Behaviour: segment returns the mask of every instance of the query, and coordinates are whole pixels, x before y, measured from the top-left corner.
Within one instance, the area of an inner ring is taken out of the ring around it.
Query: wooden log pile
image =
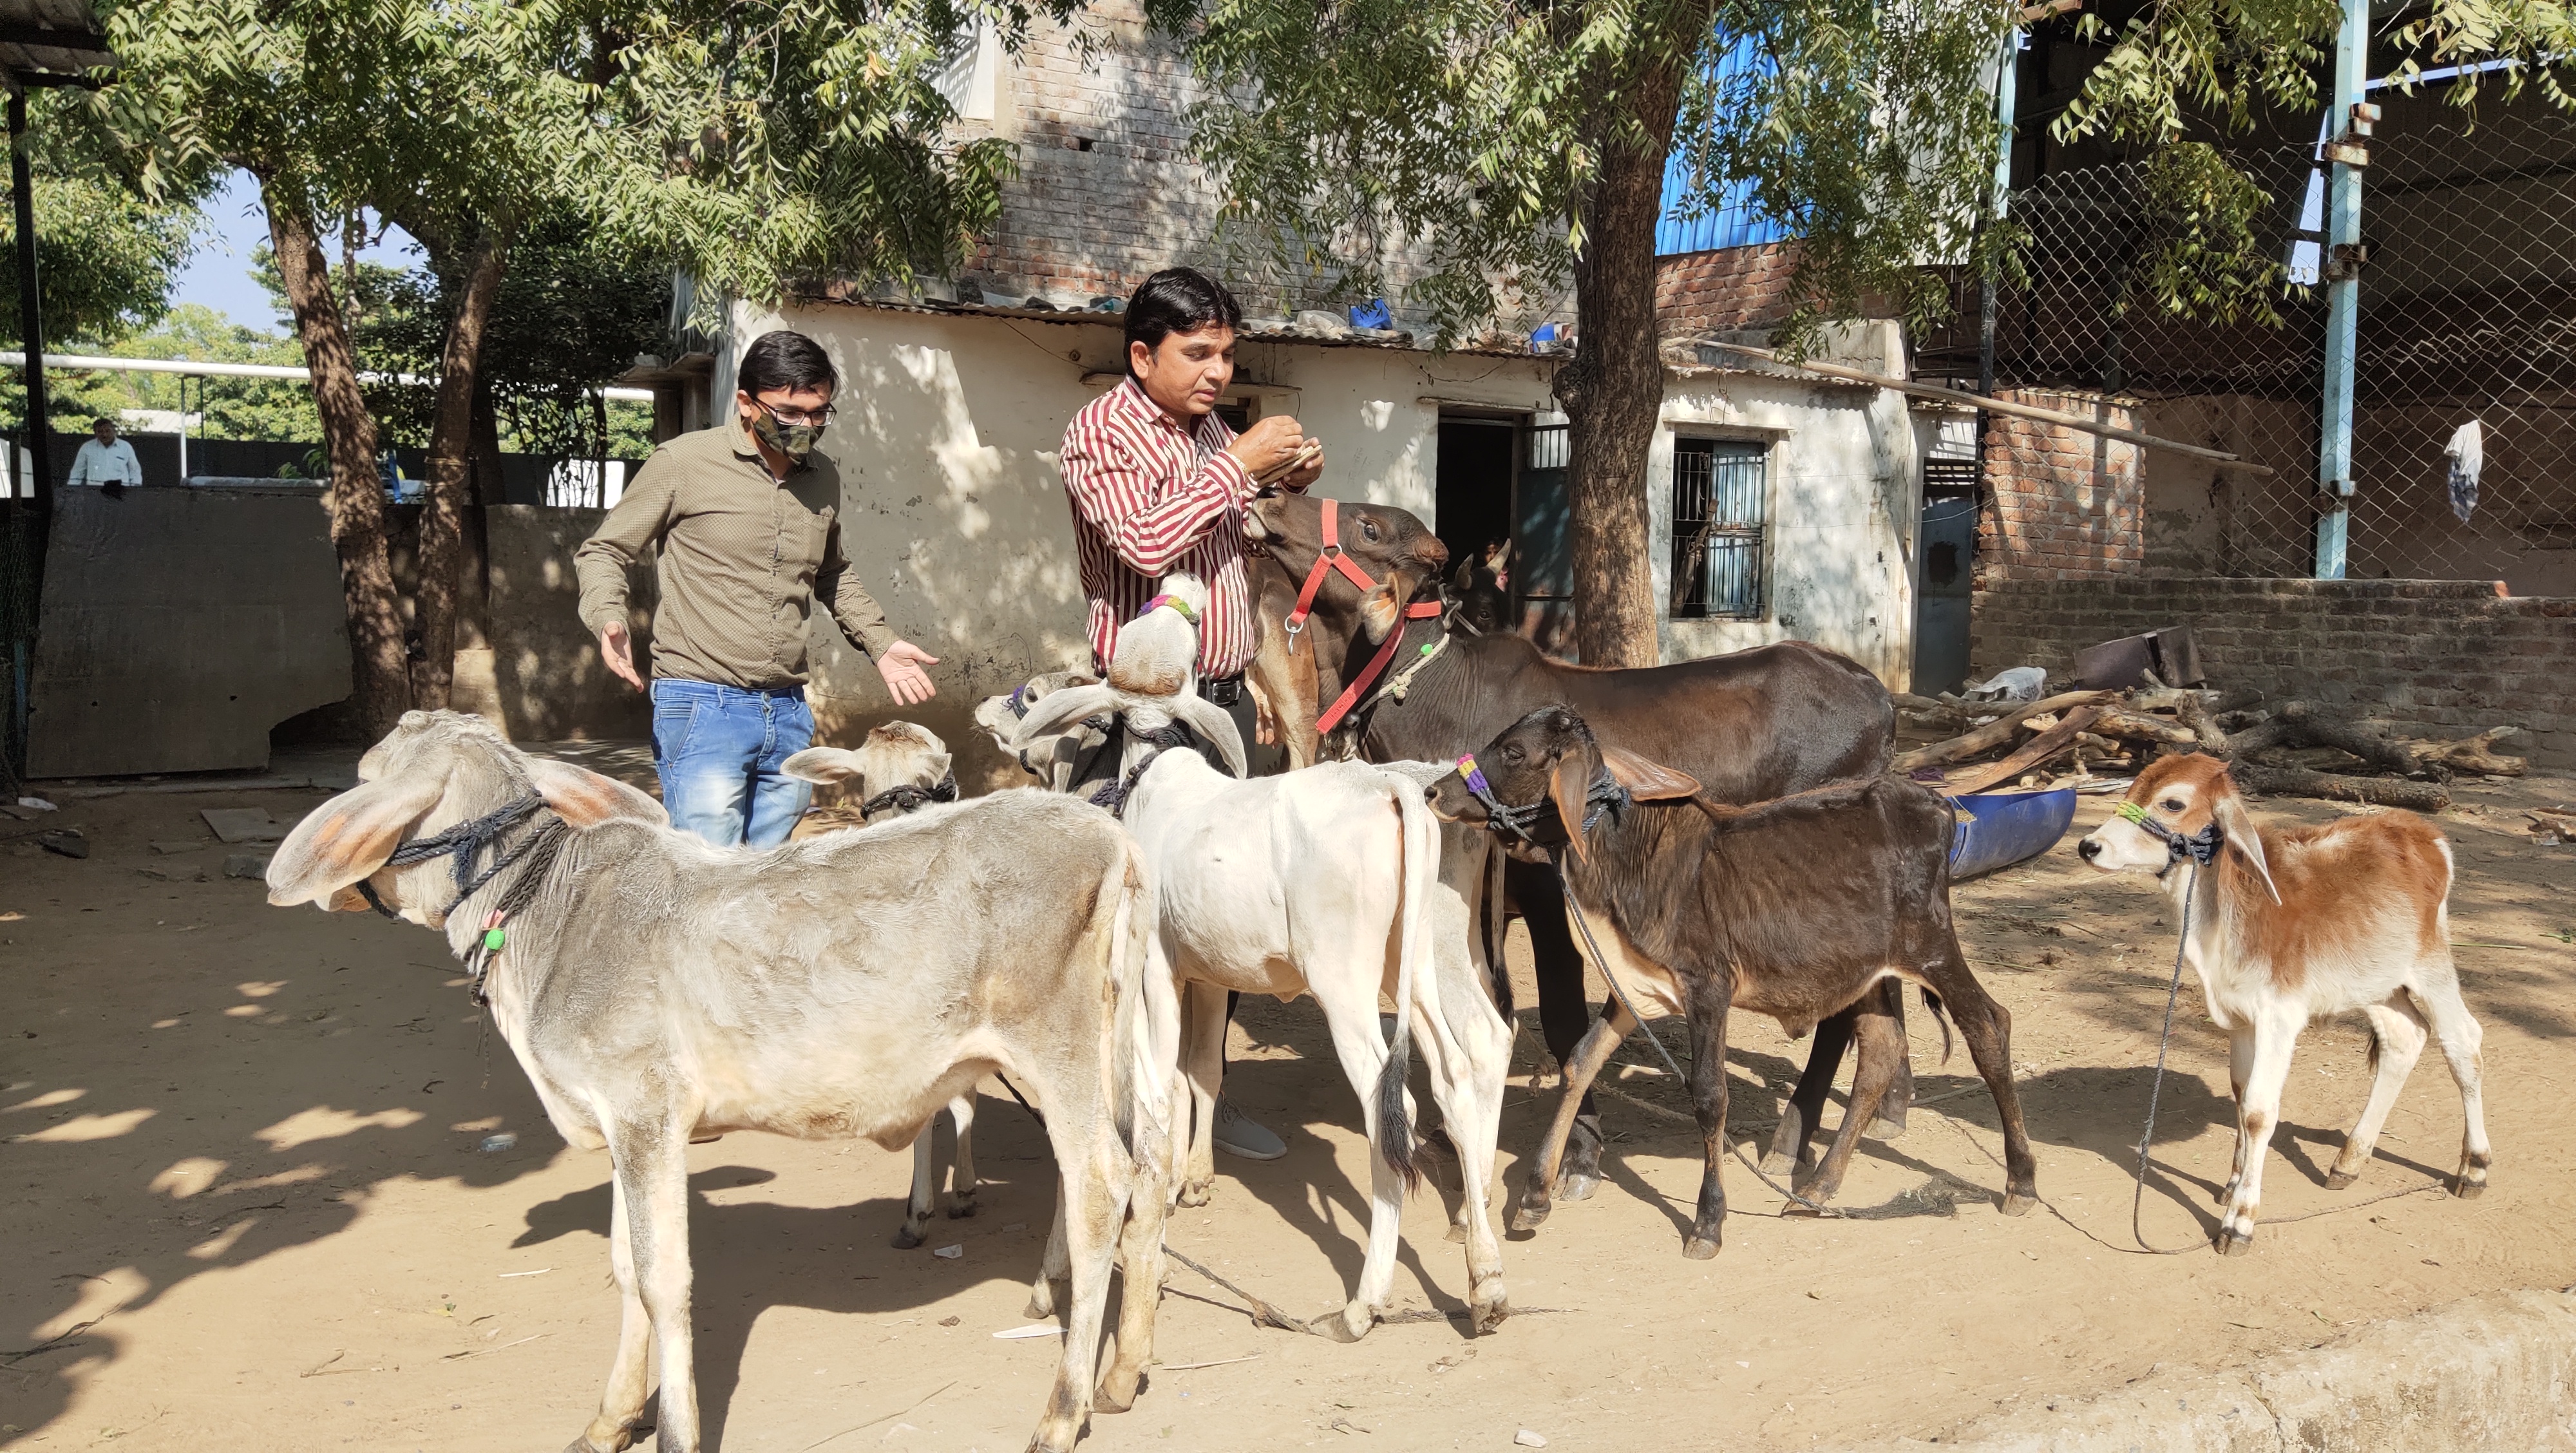
[[[2520,729],[2504,724],[2454,742],[2399,739],[2309,703],[2290,700],[2266,711],[2255,694],[2150,689],[2070,691],[2019,704],[1897,694],[1899,716],[1917,728],[1950,735],[1899,754],[1894,767],[1928,781],[1937,772],[1940,790],[1954,795],[2019,787],[2055,787],[2129,775],[2160,756],[2196,751],[2226,760],[2238,783],[2249,791],[2438,811],[2451,803],[2447,785],[2456,775],[2521,776],[2527,763],[2495,749]]]

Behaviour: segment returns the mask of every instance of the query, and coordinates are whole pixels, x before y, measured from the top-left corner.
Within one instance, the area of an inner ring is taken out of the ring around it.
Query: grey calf
[[[864,1136],[891,1150],[908,1143],[942,1105],[994,1070],[1007,1070],[1041,1105],[1062,1179],[1057,1235],[1072,1282],[1062,1361],[1031,1449],[1069,1450],[1086,1422],[1112,1256],[1123,1249],[1129,1287],[1099,1405],[1115,1411],[1130,1403],[1150,1353],[1166,1191],[1168,1083],[1142,1050],[1149,889],[1137,851],[1109,815],[1058,795],[1015,791],[766,851],[718,850],[671,830],[652,799],[592,773],[524,757],[477,717],[412,712],[361,761],[361,785],[316,809],[281,844],[267,876],[273,904],[360,908],[362,883],[403,918],[444,931],[454,951],[483,972],[493,1017],[567,1141],[613,1158],[612,1264],[625,1307],[618,1349],[602,1404],[572,1453],[625,1449],[645,1411],[648,1347],[658,1353],[660,1453],[694,1453],[700,1444],[693,1384],[685,1148],[691,1133],[757,1129],[810,1138]],[[476,824],[492,846],[455,874],[446,855],[388,867],[401,846]],[[479,955],[496,925],[506,939],[488,964]]]
[[[931,802],[956,799],[951,753],[934,733],[916,724],[893,720],[871,730],[859,750],[815,746],[793,754],[780,765],[783,774],[816,783],[841,787],[862,801],[862,815],[869,825],[906,816]],[[946,1106],[956,1135],[947,1217],[960,1220],[975,1215],[979,1185],[972,1149],[977,1095],[971,1087]],[[898,1249],[915,1249],[924,1243],[937,1194],[938,1170],[932,1125],[926,1125],[913,1143],[914,1166],[905,1219],[892,1244]]]

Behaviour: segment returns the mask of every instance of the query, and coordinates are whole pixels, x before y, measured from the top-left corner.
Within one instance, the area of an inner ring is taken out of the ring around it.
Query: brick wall
[[[1786,241],[1662,257],[1657,260],[1657,309],[1664,333],[1721,332],[1766,328],[1783,321],[1793,306],[1787,288],[1797,260],[1797,241]]]
[[[2141,578],[2111,580],[2011,580],[1992,583],[1974,597],[1971,658],[1978,676],[2023,663],[2068,673],[2077,649],[2103,640],[2182,623],[2193,627],[2212,686],[2260,689],[2268,701],[2305,699],[2417,737],[2448,739],[2509,723],[2529,734],[2506,745],[2545,766],[2576,766],[2576,598],[2501,597],[2492,583],[2453,581]]]
[[[959,137],[998,136],[1019,143],[1018,175],[1002,185],[1002,214],[969,255],[960,276],[983,288],[987,301],[1014,304],[1033,294],[1075,309],[1100,296],[1125,297],[1151,273],[1173,265],[1197,265],[1224,279],[1255,317],[1356,301],[1341,280],[1361,262],[1374,262],[1401,326],[1427,337],[1431,321],[1404,299],[1404,290],[1429,270],[1429,254],[1384,233],[1352,229],[1322,240],[1323,256],[1285,256],[1242,219],[1220,234],[1222,193],[1190,152],[1189,110],[1211,94],[1171,45],[1149,33],[1141,0],[1093,0],[1074,27],[1036,27],[1019,57],[1003,66],[995,122],[960,124]],[[1509,333],[1573,315],[1554,298],[1524,298],[1505,288],[1500,311]],[[1078,30],[1094,47],[1086,61],[1076,42]]]
[[[1980,580],[2079,580],[2135,575],[2143,568],[2146,509],[2140,448],[2079,430],[1997,414],[1990,419],[1985,446],[1986,505],[1978,526],[1977,565]],[[2087,417],[2116,427],[2134,428],[2128,408],[2103,399],[2030,390],[2004,390],[1997,397]]]

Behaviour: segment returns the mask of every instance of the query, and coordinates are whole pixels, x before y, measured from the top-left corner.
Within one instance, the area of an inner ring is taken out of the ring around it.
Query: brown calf
[[[1686,1256],[1704,1260],[1719,1249],[1725,1204],[1719,1171],[1728,1101],[1724,1062],[1727,1015],[1737,1008],[1774,1015],[1794,1033],[1858,1004],[1861,1059],[1841,1129],[1803,1192],[1821,1201],[1837,1190],[1858,1136],[1902,1064],[1902,1040],[1893,1017],[1876,1008],[1881,980],[1908,980],[1933,992],[1956,1024],[1997,1104],[2005,1141],[2007,1214],[2021,1214],[2036,1202],[2035,1168],[2010,1074],[2008,1014],[1979,986],[1960,953],[1947,902],[1951,811],[1935,793],[1897,777],[1838,784],[1739,809],[1705,802],[1692,778],[1599,744],[1573,710],[1554,706],[1528,714],[1475,756],[1476,779],[1463,766],[1430,788],[1433,812],[1453,821],[1483,822],[1553,802],[1528,830],[1538,842],[1567,842],[1558,864],[1605,960],[1598,965],[1623,993],[1617,1011],[1594,1026],[1567,1062],[1566,1091],[1515,1218],[1515,1229],[1531,1229],[1547,1216],[1564,1147],[1583,1093],[1642,1014],[1685,1014],[1693,1053],[1688,1078],[1704,1141],[1704,1176]]]

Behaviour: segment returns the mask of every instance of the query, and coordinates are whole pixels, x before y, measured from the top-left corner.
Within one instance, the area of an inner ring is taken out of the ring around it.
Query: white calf
[[[2417,815],[2396,811],[2321,825],[2256,829],[2223,765],[2211,757],[2185,755],[2161,759],[2139,776],[2116,818],[2081,841],[2078,855],[2104,871],[2152,870],[2192,927],[2182,952],[2203,985],[2210,1017],[2231,1036],[2233,1089],[2239,1106],[2239,1137],[2215,1248],[2228,1255],[2249,1249],[2261,1197],[2262,1168],[2298,1035],[2316,1017],[2355,1009],[2366,1014],[2373,1034],[2374,1089],[2332,1168],[2327,1184],[2337,1190],[2353,1183],[2369,1159],[2388,1112],[2430,1035],[2438,1041],[2464,1099],[2464,1142],[2454,1193],[2472,1198],[2484,1190],[2492,1157],[2482,1114],[2480,1026],[2463,1005],[2446,931],[2453,858],[2443,834]],[[2214,829],[2218,857],[2198,874],[2174,870],[2195,844],[2206,853]]]
[[[1054,692],[1033,709],[1011,744],[1022,748],[1099,711],[1117,713],[1128,736],[1124,818],[1151,871],[1157,906],[1152,965],[1169,974],[1183,1001],[1180,1013],[1156,1025],[1158,1050],[1185,1064],[1192,1115],[1180,1120],[1176,1086],[1174,1154],[1186,1157],[1179,1200],[1203,1205],[1213,1184],[1212,1115],[1220,1086],[1227,991],[1316,997],[1362,1108],[1372,1147],[1372,1223],[1364,1267],[1350,1300],[1310,1321],[1315,1331],[1345,1342],[1365,1334],[1381,1315],[1391,1285],[1403,1191],[1416,1177],[1405,1075],[1412,1039],[1424,1041],[1433,1089],[1460,1160],[1464,1191],[1458,1219],[1468,1245],[1471,1323],[1482,1332],[1509,1314],[1499,1248],[1487,1205],[1511,1031],[1472,972],[1481,971],[1472,893],[1442,892],[1442,877],[1473,886],[1483,874],[1483,844],[1448,840],[1424,804],[1420,775],[1347,761],[1249,782],[1226,777],[1191,749],[1157,751],[1143,738],[1180,715],[1239,764],[1242,745],[1229,719],[1201,708],[1182,672],[1176,690],[1148,693],[1119,686],[1153,674],[1128,670],[1131,637],[1168,653],[1157,611],[1124,631],[1110,683]],[[1400,1010],[1394,1045],[1383,1040],[1377,1005],[1390,992]],[[1434,934],[1470,951],[1443,953]]]
[[[951,755],[937,735],[911,722],[891,721],[872,729],[858,751],[819,746],[793,754],[780,765],[783,774],[816,783],[843,787],[862,799],[862,819],[871,824],[904,816],[933,801],[954,801],[957,795]],[[956,1132],[946,1215],[953,1220],[975,1216],[979,1183],[971,1149],[977,1097],[972,1090],[951,1100],[945,1108]],[[913,1142],[914,1167],[905,1218],[892,1244],[900,1250],[922,1246],[936,1198],[939,1173],[934,1144],[935,1118]]]

